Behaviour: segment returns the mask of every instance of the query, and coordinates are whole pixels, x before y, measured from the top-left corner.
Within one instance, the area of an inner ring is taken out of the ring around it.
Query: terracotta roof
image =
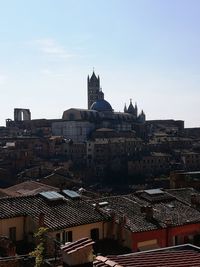
[[[18,197],[14,197],[4,198],[0,199],[0,219],[3,219],[28,215],[32,217],[37,222],[41,213],[45,214],[44,221],[45,226],[52,230],[63,229],[80,225],[93,223],[102,221],[109,220],[109,216],[105,215],[96,209],[88,203],[82,200],[72,200],[67,198],[63,196],[63,198],[55,201],[49,200],[39,194],[38,195]]]
[[[134,253],[125,255],[113,256],[102,257],[102,256],[97,257],[92,266],[99,267],[144,267],[183,267],[200,267],[200,257],[199,248],[196,247],[189,244],[185,245],[175,247],[160,249],[152,251],[138,253]]]
[[[194,193],[200,200],[200,193],[196,190],[192,188],[180,188],[176,189],[170,189],[166,190],[167,193],[175,197],[182,202],[187,204],[190,205],[191,205],[191,197]]]
[[[51,186],[41,183],[34,181],[27,181],[20,183],[13,186],[9,187],[5,189],[3,189],[3,191],[6,195],[13,196],[31,195],[32,195],[45,191],[58,191],[59,189],[55,187]]]
[[[106,257],[100,256],[99,255],[93,263],[93,266],[98,267],[123,267],[123,266],[118,264],[114,261],[111,260]]]
[[[129,229],[133,232],[140,232],[154,230],[167,227],[169,223],[173,226],[179,226],[194,223],[200,223],[200,211],[181,201],[167,192],[163,192],[163,194],[149,195],[148,198],[146,197],[147,193],[143,191],[137,193],[128,195],[109,197],[102,198],[91,201],[91,203],[95,203],[108,202],[104,207],[100,207],[100,209],[107,213],[115,215],[116,222],[124,221],[124,226]],[[149,207],[152,208],[153,217],[147,217],[145,211],[145,207]]]
[[[5,189],[0,189],[0,198],[5,197],[9,196],[8,195],[5,191]]]
[[[82,238],[77,241],[73,242],[71,242],[61,247],[61,250],[66,253],[69,254],[71,254],[80,250],[81,250],[86,247],[93,245],[95,243],[92,239],[86,238]]]

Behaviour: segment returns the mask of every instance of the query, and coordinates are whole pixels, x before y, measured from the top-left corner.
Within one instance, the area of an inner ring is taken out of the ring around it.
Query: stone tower
[[[90,109],[91,105],[96,101],[100,99],[104,99],[104,93],[103,93],[101,88],[100,87],[100,80],[99,75],[97,78],[96,76],[94,72],[94,70],[90,79],[89,75],[88,74],[87,85],[88,101],[88,109]]]
[[[17,121],[24,121],[31,120],[31,113],[29,109],[17,108],[15,108],[14,111],[14,119],[15,123]]]

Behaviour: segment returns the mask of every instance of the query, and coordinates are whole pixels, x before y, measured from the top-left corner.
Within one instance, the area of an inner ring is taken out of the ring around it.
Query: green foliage
[[[45,238],[46,233],[48,232],[48,228],[44,227],[40,227],[36,233],[34,235],[35,238],[38,238],[38,240],[43,241]]]
[[[35,257],[35,267],[41,267],[44,261],[44,257],[45,247],[44,248],[45,243],[46,237],[45,237],[48,230],[48,228],[42,227],[40,227],[36,233],[35,232],[34,237],[38,240],[39,244],[36,246],[35,250],[30,253],[31,256]]]

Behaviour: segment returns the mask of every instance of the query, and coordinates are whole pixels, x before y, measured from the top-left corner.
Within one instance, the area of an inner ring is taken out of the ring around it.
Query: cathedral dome
[[[91,105],[90,109],[93,110],[95,110],[100,112],[105,111],[110,111],[112,112],[113,110],[110,104],[110,103],[103,99],[100,99],[96,101]]]

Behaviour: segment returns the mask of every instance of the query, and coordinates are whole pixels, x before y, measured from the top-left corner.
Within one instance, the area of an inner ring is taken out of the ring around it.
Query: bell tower
[[[97,78],[94,71],[94,69],[91,78],[90,78],[88,74],[87,85],[88,102],[88,109],[90,109],[91,105],[96,101],[100,99],[104,99],[104,93],[103,93],[101,88],[100,87],[100,80],[99,75]]]

